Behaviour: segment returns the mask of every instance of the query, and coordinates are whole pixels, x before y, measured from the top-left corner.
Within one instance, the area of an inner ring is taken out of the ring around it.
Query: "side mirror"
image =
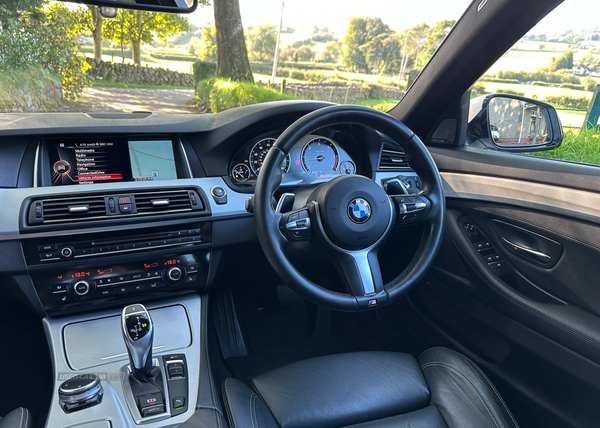
[[[198,4],[198,0],[60,0],[60,1],[80,3],[102,7],[108,10],[112,8],[133,9],[157,12],[174,13],[190,13],[196,10]]]
[[[501,94],[492,94],[476,98],[471,101],[469,116],[468,137],[468,145],[478,147],[515,152],[529,152],[551,150],[559,147],[563,139],[562,125],[554,107],[549,104],[540,101],[513,95]]]

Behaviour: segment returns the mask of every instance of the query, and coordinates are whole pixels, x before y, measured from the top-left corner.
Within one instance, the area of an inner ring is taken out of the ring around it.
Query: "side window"
[[[598,121],[600,113],[600,27],[595,17],[600,16],[600,2],[566,0],[533,28],[494,64],[473,86],[471,96],[470,122],[471,138],[483,124],[488,143],[473,138],[467,143],[475,147],[492,148],[552,159],[600,165],[600,130]],[[557,138],[556,131],[563,133],[562,144],[558,147],[549,140]],[[559,120],[547,112],[543,103],[553,106]],[[501,94],[507,97],[493,97],[488,94]],[[484,108],[488,110],[483,118]],[[554,136],[551,127],[555,125]]]

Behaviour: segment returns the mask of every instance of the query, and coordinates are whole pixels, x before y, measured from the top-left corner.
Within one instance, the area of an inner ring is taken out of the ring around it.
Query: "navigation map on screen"
[[[157,140],[155,141],[129,141],[128,144],[132,175],[133,179],[137,181],[164,180],[177,179],[173,149],[173,144],[171,140]]]

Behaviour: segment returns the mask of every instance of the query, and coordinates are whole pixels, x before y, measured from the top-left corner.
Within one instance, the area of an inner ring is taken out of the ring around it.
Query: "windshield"
[[[278,100],[306,99],[365,105],[387,111],[397,103],[471,1],[465,0],[430,0],[424,3],[390,2],[369,2],[354,0],[309,0],[283,3],[279,0],[203,0],[194,13],[186,15],[146,12],[121,9],[115,18],[104,18],[95,6],[39,0],[0,0],[0,112],[95,112],[214,113],[243,105]],[[240,21],[244,32],[236,31]]]

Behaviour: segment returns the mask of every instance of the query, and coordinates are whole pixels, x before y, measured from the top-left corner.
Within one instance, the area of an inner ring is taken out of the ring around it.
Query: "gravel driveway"
[[[65,110],[79,112],[116,112],[149,111],[155,113],[194,113],[194,109],[188,104],[194,95],[194,91],[190,89],[162,89],[107,87],[86,87],[78,101],[69,103]]]

